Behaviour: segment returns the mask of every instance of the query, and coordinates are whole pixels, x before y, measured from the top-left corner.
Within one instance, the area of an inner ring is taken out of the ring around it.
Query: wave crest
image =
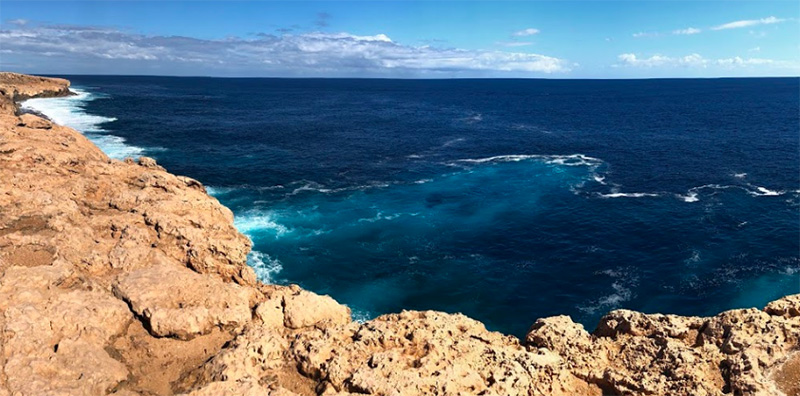
[[[89,114],[85,110],[86,103],[104,97],[79,88],[70,88],[76,95],[66,97],[50,98],[39,98],[29,99],[21,103],[22,109],[42,114],[58,124],[70,127],[84,134],[108,156],[115,159],[123,159],[127,157],[137,157],[144,154],[146,149],[127,144],[124,138],[108,134],[102,126],[107,123],[116,121],[116,118]]]

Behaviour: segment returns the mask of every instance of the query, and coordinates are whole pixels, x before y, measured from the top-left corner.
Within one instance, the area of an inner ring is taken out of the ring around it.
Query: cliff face
[[[332,299],[297,288],[260,284],[244,261],[251,243],[233,228],[231,212],[208,195],[199,181],[169,174],[150,158],[122,162],[109,159],[78,132],[29,114],[17,116],[14,99],[68,94],[69,82],[0,72],[0,372],[0,395],[285,395],[763,395],[800,395],[800,355],[794,353],[800,341],[800,295],[785,297],[763,309],[732,310],[709,318],[650,315],[621,310],[607,314],[592,335],[565,316],[537,320],[524,340],[487,331],[482,324],[464,316],[428,311],[386,315],[363,324],[351,321],[349,310]]]

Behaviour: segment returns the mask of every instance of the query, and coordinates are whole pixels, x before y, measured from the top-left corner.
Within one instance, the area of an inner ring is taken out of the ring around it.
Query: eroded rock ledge
[[[14,99],[68,94],[69,81],[0,72],[0,395],[315,395],[796,395],[800,394],[800,294],[770,303],[765,309],[732,310],[710,318],[650,315],[620,309],[607,314],[592,334],[565,315],[537,320],[524,340],[487,331],[481,323],[461,315],[427,311],[385,315],[363,324],[352,321],[349,310],[332,299],[297,288],[259,284],[245,261],[251,243],[232,226],[232,213],[208,195],[199,181],[170,174],[149,158],[123,162],[111,160],[79,133],[30,114],[17,115]]]

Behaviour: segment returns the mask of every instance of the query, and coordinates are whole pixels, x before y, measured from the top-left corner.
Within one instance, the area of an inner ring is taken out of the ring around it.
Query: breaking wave
[[[282,271],[283,267],[281,262],[262,252],[253,250],[248,255],[247,260],[248,264],[253,268],[259,280],[265,283],[276,283],[275,275]]]
[[[145,153],[145,149],[140,147],[127,144],[124,138],[108,134],[107,130],[103,128],[104,124],[116,121],[116,118],[88,114],[85,110],[85,103],[106,97],[82,89],[74,87],[70,89],[76,95],[54,98],[35,98],[21,102],[21,109],[28,111],[43,114],[57,124],[68,126],[81,132],[110,157],[116,159],[141,156]]]

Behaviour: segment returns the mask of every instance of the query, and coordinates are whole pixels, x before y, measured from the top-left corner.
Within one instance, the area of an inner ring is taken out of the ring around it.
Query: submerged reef
[[[261,284],[246,262],[251,242],[233,227],[233,213],[209,195],[198,180],[170,174],[150,158],[111,160],[79,132],[32,114],[20,114],[16,102],[27,98],[69,95],[69,81],[0,72],[0,395],[339,395],[764,395],[800,395],[800,295],[787,296],[761,309],[736,309],[710,317],[687,317],[618,310],[606,314],[591,334],[565,315],[535,320],[524,340],[487,330],[484,325],[461,314],[411,311],[385,315],[363,323],[353,321],[349,309],[332,299],[296,287]]]

